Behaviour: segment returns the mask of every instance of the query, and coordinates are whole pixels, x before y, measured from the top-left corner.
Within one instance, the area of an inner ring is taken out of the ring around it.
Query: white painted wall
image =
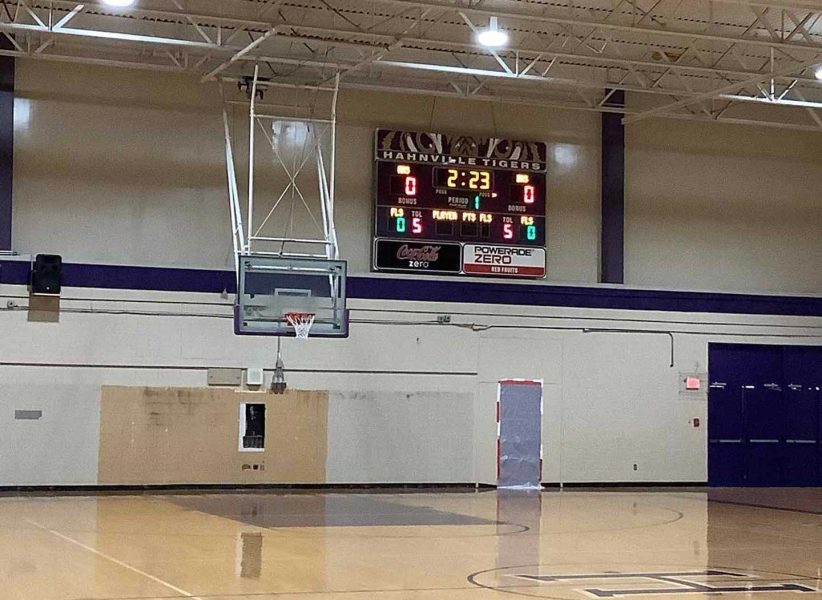
[[[688,400],[679,395],[679,373],[706,370],[708,341],[822,344],[822,319],[698,314],[353,300],[352,335],[346,340],[284,340],[288,384],[299,389],[331,389],[328,477],[331,482],[495,482],[496,461],[495,382],[508,376],[544,380],[544,479],[551,482],[704,481],[706,477],[706,405],[704,398]],[[274,366],[275,340],[233,336],[229,300],[206,294],[144,293],[86,289],[66,289],[60,324],[27,323],[25,310],[3,310],[8,299],[26,306],[25,290],[17,285],[0,287],[0,485],[96,483],[96,423],[101,385],[205,386],[207,366]],[[43,422],[12,422],[14,408],[43,408]],[[452,315],[451,326],[430,324],[432,312]],[[667,331],[674,331],[674,367],[669,365],[671,346]],[[624,332],[582,332],[586,328],[620,329]],[[21,453],[28,439],[36,443],[34,452]],[[700,417],[702,428],[692,428],[691,419]]]
[[[333,393],[329,396],[327,483],[381,483],[394,481],[418,483],[469,482],[473,471],[473,410],[474,394],[469,392],[390,392],[355,391]]]
[[[16,62],[14,211],[13,232],[15,249],[22,253],[38,252],[62,254],[69,261],[216,267],[231,265],[230,238],[226,231],[228,219],[219,99],[213,90],[180,82],[174,77],[116,70],[78,69],[61,64],[39,65],[26,61]]]
[[[775,291],[815,293],[822,291],[822,204],[822,136],[814,133],[745,126],[687,123],[669,120],[651,120],[626,127],[626,203],[625,248],[626,284],[673,288]]]
[[[72,373],[75,382],[53,381],[47,367],[36,371],[0,367],[2,384],[0,420],[0,481],[21,485],[37,485],[50,481],[56,485],[80,485],[96,479],[99,439],[99,387],[77,381],[78,370]],[[14,420],[15,410],[41,410],[43,416],[38,420]]]
[[[200,85],[193,79],[19,60],[16,81],[15,193],[14,246],[19,253],[54,252],[69,261],[220,268],[232,265],[219,94],[216,87]],[[337,189],[337,224],[341,247],[353,273],[369,272],[371,261],[373,131],[380,126],[517,136],[548,141],[551,188],[548,213],[550,278],[557,281],[595,282],[597,278],[599,178],[598,117],[592,114],[541,110],[531,108],[347,91],[341,95],[339,109]],[[258,138],[257,188],[261,195],[278,195],[277,182],[282,181],[280,167],[266,163],[261,134]],[[229,111],[236,136],[236,159],[243,173],[247,162],[247,109],[235,106]],[[276,92],[269,92],[265,101],[277,103]],[[298,227],[308,222],[304,214],[297,214]]]
[[[231,262],[220,104],[217,88],[176,76],[20,60],[17,64],[15,154],[15,247],[20,253],[55,252],[72,261],[227,268]],[[626,134],[626,283],[673,288],[814,293],[822,289],[822,205],[816,193],[822,183],[822,138],[813,133],[651,120],[628,127]],[[592,113],[345,90],[340,96],[337,219],[341,246],[354,274],[370,271],[373,131],[377,126],[503,135],[547,141],[549,148],[548,227],[548,282],[594,283],[597,279],[599,244],[599,115]],[[241,175],[247,160],[245,108],[233,107],[230,111]],[[281,178],[278,167],[258,168],[258,191],[273,195]],[[265,101],[273,103],[290,101],[270,91]]]

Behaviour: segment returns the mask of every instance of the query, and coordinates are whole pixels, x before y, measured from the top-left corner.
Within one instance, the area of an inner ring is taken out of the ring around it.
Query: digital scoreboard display
[[[385,130],[377,130],[375,150],[375,217],[374,270],[522,277],[544,277],[545,271],[546,219],[546,147],[544,143],[480,137]]]

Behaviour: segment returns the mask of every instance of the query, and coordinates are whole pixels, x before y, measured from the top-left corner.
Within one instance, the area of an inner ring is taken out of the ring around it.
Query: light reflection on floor
[[[822,591],[822,513],[822,490],[712,490],[710,494],[675,490],[653,493],[636,491],[604,492],[357,493],[303,494],[266,493],[81,497],[0,497],[0,597],[4,600],[43,600],[193,598],[216,600],[312,599],[326,600],[538,597],[564,599],[640,597],[692,598],[712,596],[772,598],[817,597]]]

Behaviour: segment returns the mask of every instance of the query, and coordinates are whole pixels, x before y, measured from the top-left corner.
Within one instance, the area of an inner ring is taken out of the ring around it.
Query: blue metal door
[[[778,383],[772,382],[764,385],[743,385],[743,404],[744,442],[746,449],[745,485],[767,487],[783,485],[782,463],[784,432],[784,407],[782,388]]]
[[[710,344],[709,349],[708,461],[709,483],[713,486],[805,486],[822,485],[822,347],[778,346],[731,344]]]
[[[822,390],[822,347],[794,346],[785,346],[784,351],[786,393],[789,405],[785,450],[786,485],[807,486],[822,485]]]
[[[819,422],[821,410],[818,395],[813,386],[798,384],[789,384],[785,392],[786,408],[786,422],[784,454],[785,485],[812,486],[819,484],[819,470],[818,466],[819,456]]]
[[[744,485],[745,475],[745,448],[743,444],[742,387],[725,381],[712,381],[709,388],[708,425],[708,439],[709,481],[710,485],[730,487]]]
[[[710,344],[709,349],[709,395],[708,418],[709,444],[708,460],[709,484],[715,486],[774,485],[770,481],[779,478],[779,437],[769,431],[770,421],[764,414],[773,415],[778,411],[779,400],[774,393],[773,386],[778,386],[782,378],[782,347],[735,344]]]
[[[817,485],[822,487],[822,386],[816,386],[816,391],[818,410],[818,422],[819,426],[817,438],[817,447],[818,451],[817,455],[818,475]]]

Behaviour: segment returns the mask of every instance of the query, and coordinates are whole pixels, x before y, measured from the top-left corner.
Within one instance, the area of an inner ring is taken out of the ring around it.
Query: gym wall
[[[822,283],[819,203],[806,191],[822,171],[822,141],[809,138],[782,153],[753,147],[782,148],[796,133],[744,129],[745,148],[727,142],[740,129],[658,121],[627,130],[626,286],[762,291],[804,295],[806,309],[793,316],[780,309],[751,310],[767,296],[729,296],[720,302],[660,303],[652,293],[636,289],[632,308],[539,305],[540,294],[527,286],[505,286],[505,300],[479,302],[471,295],[439,301],[353,297],[350,339],[284,343],[289,388],[328,395],[325,411],[303,413],[308,448],[326,455],[296,472],[266,463],[265,475],[250,475],[236,459],[237,401],[249,393],[206,389],[208,367],[274,367],[275,340],[233,336],[230,295],[80,287],[64,288],[59,323],[28,322],[26,287],[0,283],[0,485],[79,485],[177,482],[188,472],[180,456],[213,439],[219,448],[218,471],[200,469],[213,455],[192,453],[191,481],[287,483],[494,482],[496,478],[496,385],[500,378],[519,377],[544,380],[544,482],[706,482],[705,394],[682,395],[681,375],[706,372],[708,341],[822,344],[819,302]],[[175,76],[18,61],[16,100],[14,234],[18,253],[60,253],[67,263],[98,263],[230,270],[232,264],[219,100],[215,89]],[[352,274],[391,282],[402,278],[370,275],[371,159],[374,127],[381,126],[488,133],[549,141],[548,278],[543,284],[572,283],[584,286],[576,293],[611,293],[597,281],[599,214],[599,118],[598,114],[346,91],[340,100],[338,228]],[[165,406],[174,406],[181,388],[199,399],[232,397],[213,424],[180,414],[161,449],[125,444],[126,432],[155,430],[145,389],[168,395]],[[784,212],[759,208],[784,189]],[[134,463],[147,457],[169,464],[138,473]],[[39,420],[15,420],[14,410],[42,410]],[[231,119],[240,136],[246,119],[239,108]],[[438,314],[451,315],[451,325],[436,324]],[[500,283],[476,281],[487,289],[499,289]],[[280,399],[257,393],[267,405]],[[277,183],[263,178],[262,190]]]
[[[61,253],[67,261],[216,268],[230,268],[231,257],[220,99],[216,88],[179,76],[20,60],[16,66],[14,244],[18,253]],[[822,182],[822,138],[811,133],[747,127],[652,120],[626,128],[626,284],[684,289],[812,293],[822,290],[822,253],[818,234],[822,213],[815,191]],[[548,215],[548,282],[596,283],[599,233],[599,114],[345,90],[339,104],[337,224],[341,247],[353,273],[368,273],[370,268],[373,132],[378,127],[444,130],[542,140],[549,142]],[[247,113],[243,107],[231,108],[238,166],[246,164]],[[259,152],[258,188],[263,194],[277,183],[278,168],[262,169],[264,154]],[[290,101],[294,92],[269,91],[266,102]]]

